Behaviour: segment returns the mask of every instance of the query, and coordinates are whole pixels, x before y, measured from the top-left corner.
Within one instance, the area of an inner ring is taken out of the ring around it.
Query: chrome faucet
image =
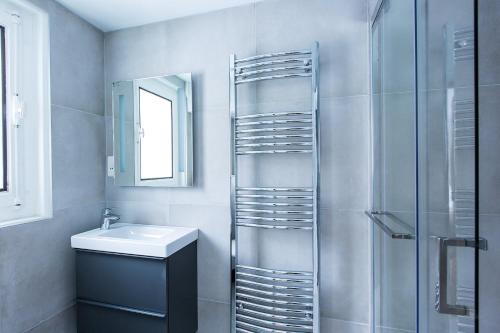
[[[110,225],[112,222],[110,221],[118,221],[120,218],[120,216],[116,214],[113,214],[110,208],[105,208],[103,212],[103,221],[101,226],[101,230],[108,230]]]

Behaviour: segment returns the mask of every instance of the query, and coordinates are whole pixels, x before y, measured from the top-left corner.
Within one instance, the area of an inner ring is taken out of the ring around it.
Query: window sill
[[[2,228],[14,226],[22,224],[47,220],[51,219],[53,217],[51,213],[50,215],[42,216],[36,216],[18,219],[9,221],[1,222],[0,223],[0,229]]]

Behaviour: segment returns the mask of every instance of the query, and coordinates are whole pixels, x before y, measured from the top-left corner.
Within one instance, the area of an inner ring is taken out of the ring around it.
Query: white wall
[[[120,80],[192,71],[194,80],[194,103],[195,187],[191,189],[119,188],[108,178],[106,186],[106,204],[121,214],[124,221],[161,224],[194,226],[200,229],[199,266],[200,332],[228,332],[230,292],[229,251],[230,212],[229,207],[229,126],[228,65],[231,52],[241,57],[272,51],[309,48],[316,39],[320,44],[322,154],[321,241],[322,275],[321,310],[325,332],[367,332],[369,316],[369,225],[361,212],[368,207],[369,167],[368,25],[368,6],[365,0],[350,1],[336,0],[268,0],[257,4],[107,33],[105,37],[105,69],[107,152],[112,154],[111,129],[111,82]],[[261,85],[240,99],[243,107],[262,110],[270,108],[302,107],[309,96],[297,94],[300,83],[282,83],[274,86]],[[275,169],[265,173],[255,168],[255,175],[261,181],[272,180],[278,183],[287,180]],[[286,159],[279,159],[278,163],[288,163]],[[263,258],[263,247],[258,255]]]

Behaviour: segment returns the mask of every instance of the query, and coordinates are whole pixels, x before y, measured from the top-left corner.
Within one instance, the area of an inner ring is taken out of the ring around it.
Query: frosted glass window
[[[173,178],[173,155],[172,132],[172,101],[142,88],[139,88],[139,95],[140,139],[140,172],[141,180]]]
[[[5,28],[0,26],[0,191],[7,191],[7,149],[6,116],[6,73],[5,66],[6,68],[5,59]]]

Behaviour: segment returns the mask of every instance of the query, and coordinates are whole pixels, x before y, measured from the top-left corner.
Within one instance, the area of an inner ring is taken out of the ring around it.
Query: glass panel
[[[0,26],[0,191],[7,191],[7,137],[6,114],[6,72],[5,49],[5,28]]]
[[[417,15],[418,76],[419,88],[418,129],[419,147],[418,157],[419,175],[419,327],[420,332],[475,332],[475,250],[469,247],[451,246],[446,254],[439,245],[439,238],[476,240],[475,218],[475,200],[476,196],[475,175],[475,134],[474,21],[474,0],[419,0]]]
[[[140,120],[140,172],[141,180],[169,178],[173,177],[172,114],[172,101],[144,89],[140,88],[139,104]]]
[[[416,249],[415,238],[416,214],[416,132],[414,33],[414,1],[410,0],[383,1],[372,31],[373,125],[374,125],[373,208],[380,223],[395,233],[405,233],[407,239],[393,238],[377,224],[373,225],[374,301],[374,332],[394,332],[398,330],[409,332],[416,330]]]

